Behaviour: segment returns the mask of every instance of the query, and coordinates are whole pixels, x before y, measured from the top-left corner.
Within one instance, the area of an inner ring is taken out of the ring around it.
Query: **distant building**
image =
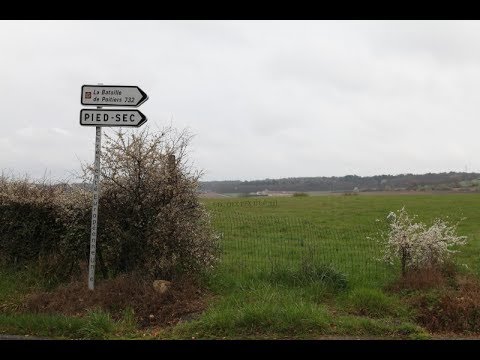
[[[255,196],[293,196],[293,193],[295,192],[285,191],[271,191],[267,189],[266,189],[262,191],[253,192],[248,195]]]

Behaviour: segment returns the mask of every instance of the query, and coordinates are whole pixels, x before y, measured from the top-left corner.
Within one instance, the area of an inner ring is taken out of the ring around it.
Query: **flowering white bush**
[[[440,219],[435,219],[432,226],[428,227],[423,223],[419,222],[415,222],[416,215],[410,217],[404,207],[396,212],[390,212],[387,218],[390,222],[389,227],[389,231],[384,238],[385,247],[382,259],[389,263],[393,264],[395,260],[399,259],[402,267],[402,275],[408,270],[406,269],[435,267],[443,263],[449,258],[451,254],[458,251],[452,249],[453,246],[464,245],[467,240],[467,236],[457,236],[456,229],[458,224],[450,225],[445,221]]]

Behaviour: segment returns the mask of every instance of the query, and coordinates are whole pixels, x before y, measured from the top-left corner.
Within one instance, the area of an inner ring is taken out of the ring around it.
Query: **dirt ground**
[[[193,280],[183,279],[173,282],[171,286],[165,293],[161,294],[154,289],[151,282],[133,277],[121,276],[114,279],[100,281],[93,292],[88,289],[84,281],[76,281],[58,288],[50,292],[43,292],[32,294],[27,297],[22,310],[37,313],[52,313],[73,316],[81,316],[94,309],[102,309],[109,312],[114,320],[118,320],[123,316],[125,310],[130,309],[134,310],[134,316],[140,327],[163,326],[173,325],[185,319],[191,318],[206,308],[208,300],[211,296],[208,292],[197,285]]]

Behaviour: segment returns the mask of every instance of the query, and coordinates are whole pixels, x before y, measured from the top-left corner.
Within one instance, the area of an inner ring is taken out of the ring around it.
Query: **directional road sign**
[[[102,106],[137,107],[148,99],[148,95],[137,86],[105,85],[83,85],[81,91],[81,105]]]
[[[82,109],[80,113],[80,125],[87,126],[129,126],[138,127],[144,124],[147,120],[144,114],[137,110],[106,109]]]
[[[82,109],[80,113],[80,125],[85,126],[96,126],[95,154],[92,213],[88,283],[88,288],[93,291],[94,287],[97,233],[98,215],[98,206],[100,179],[101,134],[102,132],[101,127],[106,126],[123,126],[138,127],[144,124],[147,120],[144,114],[137,110],[119,109],[102,109],[103,106],[130,107],[137,107],[149,98],[138,86],[120,86],[99,84],[97,85],[83,85],[81,91],[81,105],[95,106],[98,108]]]

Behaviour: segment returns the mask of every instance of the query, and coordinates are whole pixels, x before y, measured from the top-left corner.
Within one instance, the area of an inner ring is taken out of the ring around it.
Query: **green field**
[[[397,296],[386,291],[384,286],[400,275],[398,266],[388,266],[377,260],[382,248],[375,238],[380,230],[386,230],[386,215],[405,206],[409,214],[419,214],[419,220],[429,223],[436,217],[456,221],[464,217],[458,228],[459,235],[468,235],[469,242],[455,257],[456,262],[472,273],[480,275],[480,194],[364,195],[354,196],[318,196],[302,197],[207,199],[202,200],[211,212],[214,226],[221,235],[222,256],[218,267],[205,277],[205,283],[215,295],[208,309],[196,319],[145,337],[170,338],[305,338],[341,337],[422,338],[431,336],[415,322],[414,311]],[[20,296],[24,288],[14,286],[14,278],[5,273],[0,284],[0,300]],[[25,333],[25,319],[17,328],[14,315],[4,315],[0,320],[0,332]],[[49,324],[48,331],[29,330],[31,334],[38,333],[69,337],[68,332],[54,330],[55,321],[38,320]],[[68,321],[63,318],[58,321],[61,328]],[[74,324],[75,328],[83,329],[88,325]],[[71,333],[86,333],[72,329]],[[130,327],[128,336],[134,336]]]
[[[388,266],[378,261],[382,245],[375,240],[375,235],[388,227],[385,221],[387,214],[404,206],[410,214],[419,214],[419,220],[429,223],[438,217],[455,222],[465,217],[458,227],[458,234],[469,236],[469,242],[455,258],[457,263],[466,265],[473,272],[479,275],[480,235],[480,194],[426,195],[386,195],[329,196],[247,199],[204,199],[205,204],[211,211],[216,229],[222,233],[223,256],[221,265],[210,279],[210,285],[220,296],[205,315],[195,322],[180,327],[173,333],[177,336],[226,337],[308,338],[334,335],[394,337],[399,336],[425,336],[424,332],[413,324],[413,312],[393,296],[383,292],[384,286],[399,275],[399,267]],[[305,264],[311,268],[325,264],[346,276],[348,290],[333,289],[318,279],[312,271],[305,271]],[[358,317],[359,307],[367,315]]]
[[[346,272],[353,283],[378,285],[396,275],[395,269],[390,268],[378,261],[382,248],[378,240],[378,233],[387,229],[386,217],[390,211],[395,211],[404,206],[412,214],[419,214],[419,220],[428,223],[439,217],[455,222],[463,218],[458,227],[459,234],[469,236],[470,241],[457,259],[480,274],[479,258],[480,248],[480,194],[447,194],[443,195],[398,195],[332,196],[291,198],[227,199],[205,199],[204,202],[212,213],[215,228],[224,235],[222,241],[224,253],[222,266],[230,272],[254,274],[274,266],[289,267],[299,265],[303,258],[331,264],[339,270]]]

